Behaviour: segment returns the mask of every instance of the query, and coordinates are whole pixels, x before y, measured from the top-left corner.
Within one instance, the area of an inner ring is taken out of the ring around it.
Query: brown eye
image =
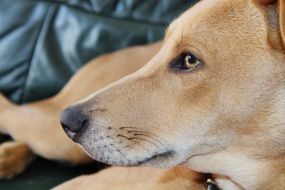
[[[172,62],[171,67],[172,68],[176,70],[192,71],[193,70],[202,64],[202,60],[201,62],[196,56],[191,53],[183,53],[176,59]]]
[[[185,55],[184,62],[184,68],[187,69],[192,69],[196,67],[200,64],[200,60],[199,60],[192,54],[187,54],[189,55]]]

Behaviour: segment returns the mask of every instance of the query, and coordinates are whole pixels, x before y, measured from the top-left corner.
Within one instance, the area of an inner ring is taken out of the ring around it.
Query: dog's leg
[[[54,188],[53,190],[78,190],[82,189],[89,190],[93,189],[108,190],[135,190],[171,190],[175,189],[184,190],[204,190],[205,188],[202,180],[203,176],[190,170],[190,169],[181,167],[177,167],[172,169],[165,170],[152,168],[129,168],[111,167],[100,172],[96,174],[85,176],[81,176],[66,182]]]
[[[20,106],[12,105],[2,97],[0,97],[0,104],[4,105],[0,109],[0,131],[12,136],[14,140],[25,143],[31,148],[33,152],[43,157],[54,160],[67,161],[75,164],[85,162],[90,160],[75,143],[70,140],[63,131],[59,124],[59,116],[61,111],[72,103],[117,80],[135,71],[146,63],[158,50],[161,44],[157,43],[152,45],[130,48],[99,57],[85,66],[78,72],[75,75],[59,94],[52,98],[46,100]]]
[[[35,154],[37,154],[48,159],[56,160],[65,161],[75,164],[81,162],[87,161],[86,155],[73,142],[69,140],[63,132],[59,124],[58,120],[60,112],[63,108],[51,99],[50,100],[46,100],[21,106],[11,105],[2,110],[0,114],[1,132],[9,135],[15,140],[19,142],[27,144]]]
[[[9,101],[0,93],[0,117],[2,113],[8,109],[14,108],[15,106],[14,104]],[[4,123],[0,122],[0,133],[5,134],[7,134],[7,131],[5,127]]]
[[[12,141],[8,142],[7,142],[0,144],[0,179],[9,179],[17,175],[23,171],[32,161],[35,156],[34,154],[28,146],[24,143],[23,143]],[[0,115],[5,111],[12,109],[13,109],[17,106],[10,102],[4,97],[4,96],[0,94]],[[5,134],[7,134],[8,131],[5,127],[4,123],[0,123],[0,133]]]
[[[31,162],[34,158],[34,154],[26,144],[21,143],[13,141],[11,142],[6,142],[0,145],[0,179],[9,179],[22,172]]]

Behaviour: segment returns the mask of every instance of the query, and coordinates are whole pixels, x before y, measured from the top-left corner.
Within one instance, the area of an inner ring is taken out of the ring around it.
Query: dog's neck
[[[188,163],[191,168],[200,172],[217,174],[228,177],[233,183],[228,183],[226,177],[217,177],[216,181],[219,183],[219,187],[224,190],[233,189],[260,190],[272,190],[270,189],[279,190],[284,189],[285,185],[285,137],[284,139],[285,131],[285,91],[279,93],[280,98],[274,97],[277,102],[273,112],[260,123],[259,129],[265,129],[251,135],[241,137],[241,142],[245,142],[245,144],[234,146],[215,153],[191,158]],[[236,184],[236,188],[232,187]]]
[[[189,161],[190,167],[200,172],[221,174],[216,176],[215,180],[218,182],[219,187],[224,190],[233,189],[233,188],[238,189],[255,190],[284,189],[285,183],[285,166],[284,168],[285,159],[277,159],[272,158],[267,160],[265,159],[256,159],[250,158],[241,154],[237,154],[233,152],[221,152],[216,154],[208,155],[203,158],[200,157],[194,158]],[[229,178],[223,177],[225,176]],[[231,182],[230,184],[229,179]]]

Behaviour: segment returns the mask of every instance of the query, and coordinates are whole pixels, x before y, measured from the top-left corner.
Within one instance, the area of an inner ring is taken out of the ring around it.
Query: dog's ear
[[[264,13],[268,29],[268,39],[269,43],[274,49],[284,51],[285,49],[285,0],[253,0],[253,1],[262,11]]]

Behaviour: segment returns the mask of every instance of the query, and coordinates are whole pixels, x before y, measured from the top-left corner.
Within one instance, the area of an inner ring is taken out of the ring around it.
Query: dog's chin
[[[100,145],[96,145],[84,139],[91,139],[87,138],[81,133],[80,135],[78,134],[71,139],[79,145],[86,154],[90,157],[95,160],[109,165],[122,166],[143,166],[148,167],[165,168],[169,168],[178,165],[184,161],[180,155],[175,151],[171,149],[162,150],[158,151],[153,149],[153,154],[144,154],[143,151],[139,153],[139,152],[136,153],[131,151],[125,150],[120,150],[115,146],[113,146],[117,149],[116,154],[109,152],[110,148],[106,147],[104,144]],[[92,148],[96,147],[97,149]]]
[[[149,167],[162,168],[170,168],[179,164],[180,164],[177,160],[177,156],[175,152],[173,151],[166,151],[162,153],[158,153],[148,157],[146,156],[145,155],[143,159],[134,160],[126,158],[125,157],[125,161],[119,161],[116,159],[104,159],[101,155],[101,157],[96,154],[94,154],[85,149],[81,144],[78,144],[88,156],[97,161],[110,165],[126,167],[139,166]]]
[[[173,151],[168,151],[166,152],[154,155],[148,158],[141,161],[137,162],[138,163],[131,166],[143,166],[148,167],[165,168],[169,168],[179,164],[175,162],[175,152]]]

